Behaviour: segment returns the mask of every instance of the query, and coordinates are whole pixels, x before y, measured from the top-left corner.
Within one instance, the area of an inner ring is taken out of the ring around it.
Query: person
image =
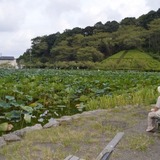
[[[151,132],[154,131],[155,127],[155,122],[156,118],[160,118],[160,96],[158,96],[157,101],[155,107],[150,110],[152,111],[148,113],[148,126],[146,130],[147,132]],[[160,87],[159,85],[157,89],[158,91],[160,94]]]

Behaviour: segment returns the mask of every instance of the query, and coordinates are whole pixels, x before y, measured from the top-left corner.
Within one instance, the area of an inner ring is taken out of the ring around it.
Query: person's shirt
[[[158,109],[156,112],[156,114],[159,118],[160,116],[160,95],[157,99],[156,106]]]
[[[157,98],[156,107],[160,109],[160,96]]]

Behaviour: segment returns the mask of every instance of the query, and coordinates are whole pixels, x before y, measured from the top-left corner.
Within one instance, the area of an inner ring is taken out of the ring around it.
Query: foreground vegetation
[[[48,121],[52,117],[60,117],[64,115],[70,115],[81,112],[87,110],[91,110],[101,108],[112,108],[116,106],[121,106],[131,104],[146,104],[155,103],[155,98],[157,94],[156,88],[160,83],[159,76],[160,72],[145,72],[117,71],[113,72],[109,71],[98,71],[76,70],[39,70],[33,69],[35,70],[1,70],[0,87],[0,117],[1,123],[4,122],[11,123],[14,125],[14,129],[22,128],[27,125],[32,125],[36,123],[41,123],[42,125]]]
[[[113,109],[106,110],[102,110],[90,115],[85,116],[85,114],[79,118],[72,121],[73,122],[64,123],[60,126],[52,128],[29,132],[25,136],[22,141],[18,142],[11,143],[4,147],[0,149],[0,158],[3,160],[39,160],[37,159],[46,160],[62,160],[70,154],[78,156],[87,160],[94,160],[103,149],[108,143],[116,134],[118,132],[124,132],[125,134],[113,153],[110,159],[112,160],[117,159],[117,160],[128,159],[129,157],[133,157],[131,159],[139,160],[137,154],[143,159],[155,158],[149,153],[152,151],[150,147],[156,145],[157,140],[152,136],[145,134],[145,124],[142,120],[146,119],[147,111],[151,108],[144,106],[137,105],[134,106],[117,107]],[[141,130],[136,129],[137,125]],[[146,158],[146,153],[150,155]]]

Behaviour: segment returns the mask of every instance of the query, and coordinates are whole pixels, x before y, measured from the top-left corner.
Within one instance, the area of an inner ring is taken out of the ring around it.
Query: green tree
[[[160,18],[154,20],[147,26],[149,26],[148,37],[148,42],[149,50],[153,50],[151,51],[158,53],[156,52],[160,53]]]
[[[92,62],[101,61],[103,58],[103,54],[96,49],[97,48],[91,47],[86,47],[84,48],[80,48],[77,53],[77,60],[80,61],[94,61]]]
[[[136,25],[136,18],[134,17],[129,17],[122,19],[122,21],[120,23],[120,25]]]
[[[148,13],[141,16],[137,19],[137,23],[138,25],[144,27],[142,28],[148,29],[148,24],[153,20],[156,18],[158,18],[157,15],[158,14],[154,11],[152,11],[148,12]]]
[[[121,46],[121,50],[126,50],[138,48],[141,49],[144,43],[144,36],[145,30],[141,27],[139,27],[131,25],[129,26],[124,26],[119,29],[115,34],[114,32],[114,40],[113,38],[114,43],[119,45]]]
[[[106,32],[110,32],[111,33],[117,31],[119,27],[119,23],[115,21],[110,21],[112,22],[109,21],[105,23],[104,26]]]

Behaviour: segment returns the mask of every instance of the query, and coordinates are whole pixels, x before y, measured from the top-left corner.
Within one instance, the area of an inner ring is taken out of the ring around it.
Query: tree
[[[122,21],[120,23],[120,25],[136,25],[136,18],[134,17],[129,17],[122,19]]]
[[[53,62],[58,61],[71,61],[75,60],[76,55],[75,54],[73,48],[65,46],[58,46],[51,49],[51,57],[53,60]]]
[[[119,23],[115,21],[110,21],[112,22],[109,21],[105,23],[104,26],[106,32],[110,32],[111,33],[117,31],[119,27]]]
[[[141,49],[144,43],[144,35],[143,35],[145,31],[142,27],[139,27],[131,25],[132,26],[124,26],[119,29],[115,34],[114,32],[114,38],[113,40],[115,44],[119,44],[121,46],[121,50],[126,50],[138,48]]]
[[[154,52],[160,52],[160,18],[154,20],[148,25],[149,27],[148,36],[148,40],[147,40],[148,42],[149,50],[152,50]]]
[[[94,26],[94,28],[103,29],[104,27],[104,26],[101,21],[99,22],[97,22]]]
[[[80,48],[77,53],[77,61],[94,61],[92,62],[101,61],[103,58],[103,54],[97,50],[93,47],[86,47],[84,48]]]
[[[148,24],[153,20],[156,18],[158,18],[157,15],[158,14],[154,11],[151,11],[146,14],[141,16],[137,19],[137,22],[138,26],[142,26],[143,28],[148,29]]]
[[[93,33],[94,27],[88,26],[86,28],[81,31],[83,31],[83,35],[86,36],[92,35]]]

